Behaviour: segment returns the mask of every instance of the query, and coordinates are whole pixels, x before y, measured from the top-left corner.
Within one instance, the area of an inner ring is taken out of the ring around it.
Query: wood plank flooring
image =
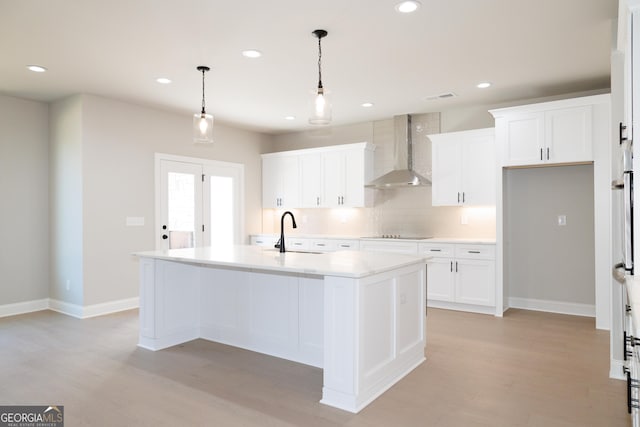
[[[0,319],[0,404],[64,404],[66,426],[432,426],[436,427],[453,426],[581,426],[630,426],[630,420],[626,412],[626,384],[609,378],[609,332],[594,330],[594,319],[510,309],[502,319],[484,315],[429,309],[427,320],[427,361],[357,415],[319,404],[322,384],[322,370],[202,340],[198,340],[158,352],[136,348],[138,322],[136,310],[90,319],[80,320],[49,311],[45,311]]]

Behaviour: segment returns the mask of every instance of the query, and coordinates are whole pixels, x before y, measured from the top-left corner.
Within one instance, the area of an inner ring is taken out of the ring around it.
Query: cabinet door
[[[491,260],[484,260],[458,259],[454,261],[455,283],[455,301],[461,303],[491,306],[495,306],[495,262]]]
[[[469,141],[465,141],[462,146],[462,165],[461,169],[462,181],[463,205],[495,205],[496,195],[496,177],[497,169],[495,151],[495,140],[494,136],[485,134],[472,137]]]
[[[433,258],[427,262],[427,301],[431,300],[444,301],[454,301],[454,284],[453,263],[452,259],[442,258]]]
[[[514,115],[507,118],[503,118],[497,121],[497,126],[502,127],[503,137],[505,138],[503,158],[504,166],[532,165],[541,164],[544,160],[545,155],[544,150],[544,112],[532,113]]]
[[[302,207],[318,207],[322,206],[324,202],[323,198],[322,165],[322,156],[318,153],[313,153],[300,156],[301,194],[301,201]]]
[[[545,113],[545,139],[547,150],[545,153],[545,161],[552,163],[563,163],[589,161],[593,161],[592,136],[592,106],[581,106],[550,111]]]
[[[299,192],[300,186],[299,165],[297,156],[271,156],[263,158],[262,167],[263,189],[263,208],[293,208],[300,207],[300,197]]]
[[[322,154],[322,167],[323,173],[324,195],[325,198],[323,206],[328,207],[336,207],[340,206],[344,196],[344,181],[345,183],[344,157],[343,153],[339,151],[331,151]]]
[[[281,172],[281,198],[282,200],[281,207],[290,208],[296,208],[300,207],[300,186],[299,163],[299,156],[285,156],[280,160]]]
[[[462,179],[461,162],[462,155],[461,142],[449,139],[437,140],[432,140],[432,206],[454,206],[462,203]]]
[[[280,186],[280,178],[278,168],[278,160],[274,157],[264,157],[262,160],[262,172],[263,196],[262,198],[263,208],[275,208],[279,207],[279,201],[281,189]]]
[[[365,151],[362,149],[350,149],[343,152],[343,160],[344,164],[343,169],[344,170],[342,187],[344,192],[343,197],[342,206],[349,207],[365,207],[365,191],[364,187],[365,183]]]

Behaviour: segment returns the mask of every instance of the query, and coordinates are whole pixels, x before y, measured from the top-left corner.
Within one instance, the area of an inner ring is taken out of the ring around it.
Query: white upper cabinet
[[[496,137],[502,155],[501,166],[538,166],[552,164],[586,163],[593,161],[593,130],[594,126],[593,113],[594,105],[601,103],[600,95],[586,97],[528,105],[491,111],[496,120]]]
[[[308,208],[321,207],[325,208],[340,207],[361,207],[370,206],[372,200],[371,189],[365,189],[364,185],[373,178],[373,157],[374,145],[367,143],[349,144],[291,151],[263,155],[263,207],[268,208],[288,207],[293,208]],[[299,169],[295,178],[291,176],[275,178],[267,174],[278,175],[282,172],[268,164],[279,158],[292,158],[296,160]],[[290,196],[286,198],[284,204],[279,204],[282,198],[281,193],[275,194],[273,190],[283,178],[289,180],[293,180],[299,184],[299,196],[297,200]],[[275,198],[276,203],[267,203]],[[295,203],[288,202],[295,199]]]
[[[262,159],[263,195],[263,207],[268,208],[294,208],[300,206],[300,179],[299,174],[300,169],[298,156],[280,156],[265,154]]]
[[[495,205],[496,167],[494,137],[494,128],[429,135],[432,142],[432,206],[452,206]]]

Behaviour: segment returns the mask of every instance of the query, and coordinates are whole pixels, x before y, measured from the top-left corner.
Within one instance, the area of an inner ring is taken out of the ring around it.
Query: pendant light
[[[200,113],[194,114],[193,123],[193,139],[194,143],[203,144],[213,144],[213,117],[211,114],[207,114],[205,110],[205,72],[209,72],[210,68],[206,66],[198,66],[196,69],[202,73],[202,108]]]
[[[315,125],[325,125],[330,123],[331,119],[331,105],[326,92],[322,84],[321,63],[322,54],[321,45],[321,39],[328,35],[327,31],[319,29],[312,32],[313,35],[318,38],[318,84],[317,88],[314,92],[311,102],[311,112],[309,120],[309,123]]]

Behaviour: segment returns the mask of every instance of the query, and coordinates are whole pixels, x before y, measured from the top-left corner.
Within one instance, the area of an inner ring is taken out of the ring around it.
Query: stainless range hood
[[[410,115],[394,116],[394,170],[385,174],[365,185],[365,187],[383,189],[402,187],[431,186],[431,181],[413,170],[413,150],[411,130],[412,128]]]

